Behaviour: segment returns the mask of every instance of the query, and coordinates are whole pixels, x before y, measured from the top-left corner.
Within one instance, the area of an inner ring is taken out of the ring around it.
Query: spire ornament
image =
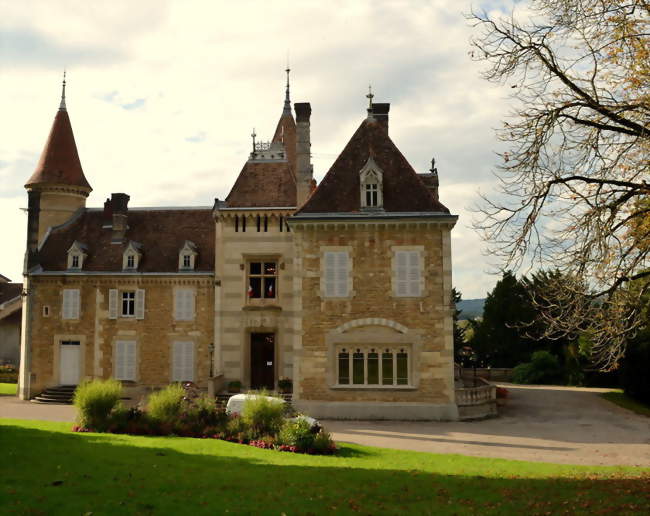
[[[372,99],[374,98],[374,94],[372,92],[372,88],[370,84],[369,83],[368,89],[368,93],[365,98],[368,98],[368,107],[367,109],[368,113],[368,117],[371,118],[373,117],[373,110]]]
[[[64,69],[62,85],[62,93],[61,100],[59,108],[59,110],[66,111],[65,93],[66,83],[66,70]]]
[[[253,153],[255,152],[256,148],[256,144],[255,139],[257,135],[256,136],[255,128],[253,128],[253,132],[251,134],[252,139],[252,143]]]
[[[287,76],[286,83],[285,99],[284,104],[283,114],[291,114],[290,90],[290,80],[289,75],[291,71],[288,64],[285,70]]]

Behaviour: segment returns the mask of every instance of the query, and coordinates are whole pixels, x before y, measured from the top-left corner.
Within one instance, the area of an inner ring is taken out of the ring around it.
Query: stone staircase
[[[72,404],[72,400],[76,386],[72,385],[68,386],[60,386],[49,388],[34,398],[30,400],[32,403],[47,404]]]

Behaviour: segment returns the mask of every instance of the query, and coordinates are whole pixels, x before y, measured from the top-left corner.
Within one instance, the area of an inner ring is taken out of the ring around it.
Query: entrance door
[[[63,385],[76,385],[79,383],[80,375],[80,342],[76,341],[62,341],[60,347],[60,383]]]
[[[274,367],[275,347],[275,335],[272,333],[251,333],[251,340],[250,358],[251,366],[251,388],[256,389],[266,388],[272,391],[275,387]]]

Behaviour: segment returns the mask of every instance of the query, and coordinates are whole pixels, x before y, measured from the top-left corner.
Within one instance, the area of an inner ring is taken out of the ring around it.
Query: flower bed
[[[77,389],[74,402],[78,410],[78,419],[72,430],[76,432],[104,432],[122,434],[160,436],[174,436],[219,439],[266,449],[297,453],[329,455],[336,453],[337,449],[329,434],[318,425],[313,425],[305,418],[288,413],[287,406],[270,397],[263,392],[246,400],[241,413],[227,414],[215,405],[215,401],[201,394],[194,384],[188,382],[181,385],[174,384],[150,395],[146,408],[125,408],[120,404],[121,386],[113,380],[95,380],[83,384]]]

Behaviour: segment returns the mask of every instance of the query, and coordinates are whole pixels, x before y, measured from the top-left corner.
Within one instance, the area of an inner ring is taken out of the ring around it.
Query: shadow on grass
[[[6,466],[0,479],[0,506],[5,514],[196,514],[234,513],[261,514],[389,513],[418,514],[507,514],[565,512],[575,514],[643,512],[650,507],[650,476],[635,478],[492,478],[462,464],[471,464],[471,459],[451,456],[440,458],[429,455],[347,447],[336,457],[318,457],[267,451],[214,440],[133,437],[102,434],[75,434],[0,424],[0,446]],[[519,474],[515,465],[512,476]]]

